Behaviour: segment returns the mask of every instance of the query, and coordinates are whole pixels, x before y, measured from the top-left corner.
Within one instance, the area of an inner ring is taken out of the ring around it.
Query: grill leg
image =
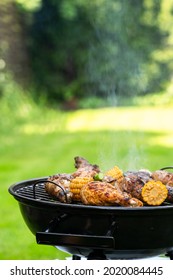
[[[76,255],[72,255],[72,260],[81,260],[81,257],[80,257]]]
[[[173,250],[172,250],[168,252],[167,251],[166,256],[167,256],[171,259],[169,260],[173,260]]]
[[[88,256],[87,260],[107,260],[106,254],[105,256],[102,251],[98,250],[93,250]]]

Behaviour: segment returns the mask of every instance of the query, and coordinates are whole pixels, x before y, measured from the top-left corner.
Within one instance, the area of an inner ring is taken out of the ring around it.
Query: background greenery
[[[35,100],[43,99],[57,107],[61,106],[66,109],[80,107],[82,102],[86,107],[86,99],[93,97],[109,99],[109,105],[112,104],[112,96],[116,104],[124,104],[122,100],[137,95],[141,96],[151,93],[162,93],[169,90],[169,86],[172,82],[173,60],[173,33],[172,29],[173,15],[173,1],[167,0],[92,0],[58,0],[38,0],[34,1],[20,0],[1,0],[0,11],[1,38],[0,53],[0,72],[1,80],[5,79],[4,73],[9,72],[18,83],[30,89]],[[2,95],[3,89],[1,84],[0,89]]]

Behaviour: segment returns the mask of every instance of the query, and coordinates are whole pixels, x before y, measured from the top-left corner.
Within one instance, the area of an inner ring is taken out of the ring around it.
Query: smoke
[[[126,170],[133,170],[146,169],[146,166],[148,166],[147,162],[147,158],[146,154],[144,150],[145,149],[144,146],[138,146],[137,143],[132,142],[131,145],[130,145],[126,155],[126,159],[124,165],[126,166]]]
[[[91,22],[95,32],[95,38],[90,44],[87,67],[86,67],[88,78],[90,82],[92,95],[104,97],[105,101],[105,106],[111,106],[115,108],[125,102],[127,102],[128,97],[137,95],[137,94],[145,89],[147,81],[145,81],[145,73],[141,66],[142,62],[142,56],[139,50],[135,49],[131,39],[133,36],[133,28],[135,25],[135,19],[131,17],[130,8],[133,9],[132,4],[127,1],[102,0],[102,5],[95,7],[95,11],[91,16]],[[100,142],[100,148],[98,153],[99,160],[102,164],[104,170],[111,167],[111,166],[118,165],[125,170],[133,170],[143,168],[147,161],[144,151],[144,147],[140,142],[142,143],[142,133],[135,133],[129,130],[127,131],[106,131]],[[114,120],[110,118],[109,122],[113,122]],[[123,142],[125,146],[121,146]]]
[[[98,149],[98,162],[100,162],[101,169],[105,171],[112,167],[116,165],[124,171],[131,170],[147,169],[147,166],[149,166],[147,155],[145,150],[145,146],[141,143],[143,136],[142,138],[143,133],[137,133],[130,131],[125,131],[117,132],[109,131],[104,134],[101,140],[102,140]]]
[[[144,73],[142,53],[138,47],[136,50],[135,43],[131,39],[133,36],[133,31],[129,28],[134,26],[134,19],[130,17],[129,9],[133,7],[126,1],[118,1],[110,0],[108,1],[102,1],[102,4],[95,7],[95,11],[91,16],[91,21],[94,31],[94,39],[91,41],[88,56],[88,62],[86,67],[86,71],[91,88],[92,94],[106,98],[109,105],[116,106],[119,104],[120,99],[137,94],[145,89],[147,81]]]

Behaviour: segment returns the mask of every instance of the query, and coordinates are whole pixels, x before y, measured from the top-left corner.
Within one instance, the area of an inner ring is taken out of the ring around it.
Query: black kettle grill
[[[44,187],[46,178],[37,178],[19,182],[11,186],[9,189],[10,194],[18,201],[21,213],[28,227],[35,236],[38,244],[52,245],[60,249],[73,255],[73,259],[79,259],[82,257],[89,259],[132,259],[147,258],[164,254],[173,259],[173,204],[164,204],[160,206],[147,206],[136,208],[113,206],[93,206],[77,204],[60,203],[47,194]]]

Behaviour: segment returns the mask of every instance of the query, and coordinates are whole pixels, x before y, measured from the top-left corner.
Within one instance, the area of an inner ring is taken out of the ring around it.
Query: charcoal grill
[[[164,254],[173,259],[173,205],[166,203],[160,206],[147,206],[136,208],[113,206],[95,206],[76,204],[61,203],[57,201],[45,192],[44,184],[48,177],[37,178],[19,182],[12,185],[9,189],[10,194],[18,201],[21,213],[28,227],[35,236],[38,244],[52,245],[63,251],[70,253],[74,259],[79,259],[82,257],[89,259],[132,259],[147,258]]]

